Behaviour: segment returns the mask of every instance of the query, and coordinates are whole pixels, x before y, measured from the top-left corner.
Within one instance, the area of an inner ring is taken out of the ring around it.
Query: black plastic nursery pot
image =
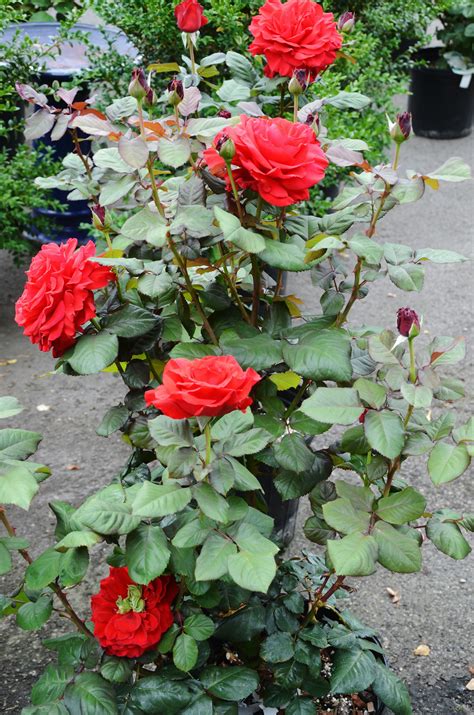
[[[33,212],[33,221],[29,237],[38,243],[63,242],[73,235],[81,243],[88,239],[88,233],[80,229],[81,223],[89,222],[90,216],[87,200],[72,201],[67,199],[64,191],[53,190],[53,196],[62,203],[64,211],[40,210]],[[62,83],[73,82],[80,72],[89,67],[86,45],[79,40],[69,41],[65,40],[61,43],[59,55],[45,57],[45,64],[38,73],[38,83],[51,86],[54,81]],[[139,54],[123,33],[116,30],[99,28],[92,25],[77,23],[71,31],[87,33],[89,41],[93,47],[107,51],[109,41],[116,50],[135,59]],[[54,43],[61,24],[54,22],[32,22],[11,25],[0,35],[0,42],[7,43],[18,33],[35,41],[46,47]],[[51,147],[57,160],[63,160],[74,148],[68,133],[60,140],[53,143],[47,135],[34,142],[35,147],[39,144]],[[50,229],[47,234],[37,230],[34,221],[35,216],[48,217]],[[76,101],[82,101],[88,98],[88,88],[81,83],[81,90],[76,96]],[[83,149],[87,152],[87,146],[83,144]],[[50,99],[50,105],[55,103]]]
[[[470,82],[468,87],[461,87],[462,76],[454,73],[449,69],[442,69],[434,66],[440,56],[439,48],[427,48],[418,52],[418,58],[427,62],[425,66],[414,67],[411,72],[410,95],[407,109],[412,113],[413,129],[416,135],[434,139],[452,139],[468,136],[472,130],[474,99],[474,81]]]

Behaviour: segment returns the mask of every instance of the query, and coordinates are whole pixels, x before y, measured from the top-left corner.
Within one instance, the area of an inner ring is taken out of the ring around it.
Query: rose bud
[[[339,31],[348,34],[351,32],[355,24],[355,13],[351,12],[345,12],[339,18],[337,26]]]
[[[315,113],[317,114],[309,114],[305,120],[305,124],[310,126],[312,127],[316,137],[318,137],[320,133],[321,126],[320,121],[319,114]]]
[[[183,32],[190,33],[196,32],[209,22],[208,21],[204,14],[202,5],[196,0],[184,0],[175,7],[174,12],[178,28]]]
[[[404,307],[399,309],[397,313],[397,328],[401,336],[412,338],[418,336],[420,329],[420,322],[416,312],[408,307]]]
[[[105,208],[98,204],[94,204],[91,208],[92,217],[92,221],[95,228],[100,231],[104,230],[106,223],[106,213]]]
[[[235,145],[231,138],[223,137],[224,141],[219,142],[218,152],[222,159],[228,164],[231,162],[235,155],[236,151]]]
[[[304,93],[308,87],[310,81],[310,77],[306,70],[302,69],[298,69],[293,72],[293,75],[288,85],[289,92],[293,95],[300,95]]]
[[[144,71],[140,68],[134,68],[132,71],[132,78],[128,90],[129,95],[133,97],[138,101],[142,101],[147,95],[150,89],[149,85],[148,85]]]
[[[359,423],[364,424],[366,416],[369,411],[369,410],[367,407],[361,414],[358,419]]]
[[[218,112],[217,116],[221,118],[224,118],[228,119],[232,117],[232,113],[228,110],[226,109],[222,109]]]
[[[184,89],[182,81],[174,77],[169,83],[167,88],[169,93],[168,100],[171,105],[175,107],[180,104],[184,97]]]
[[[396,115],[395,122],[391,122],[388,118],[390,135],[393,140],[398,144],[400,144],[409,139],[412,128],[412,117],[410,112],[404,112]]]

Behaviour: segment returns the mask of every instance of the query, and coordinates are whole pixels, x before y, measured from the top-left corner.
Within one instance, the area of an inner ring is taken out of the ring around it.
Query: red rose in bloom
[[[342,47],[342,38],[337,30],[337,26],[332,13],[325,13],[320,5],[312,0],[289,0],[283,4],[278,0],[267,0],[260,10],[258,15],[253,18],[249,28],[255,39],[248,48],[253,55],[264,55],[267,61],[264,74],[272,78],[275,74],[291,77],[295,69],[303,69],[308,71],[313,79],[335,61],[337,52]]]
[[[193,33],[197,31],[209,22],[203,13],[203,8],[197,0],[184,0],[177,5],[174,10],[176,20],[178,27],[182,32]]]
[[[309,188],[321,181],[324,177],[328,161],[311,127],[300,123],[294,123],[282,118],[252,118],[242,114],[240,124],[234,127],[228,127],[216,136],[213,147],[204,151],[203,156],[211,172],[219,176],[224,177],[225,164],[215,147],[219,145],[224,135],[233,140],[235,147],[235,155],[232,161],[234,179],[240,188],[251,188],[270,204],[277,206],[287,206],[309,198]]]
[[[160,642],[162,636],[171,626],[173,622],[171,604],[179,589],[172,576],[167,575],[157,578],[145,586],[134,583],[129,576],[127,567],[111,567],[109,576],[100,582],[100,591],[91,598],[92,615],[91,619],[94,624],[94,635],[108,654],[122,657],[137,658]]]
[[[29,269],[26,273],[28,279],[23,292],[16,304],[15,322],[24,328],[24,334],[29,337],[32,343],[38,343],[41,351],[52,351],[54,357],[59,357],[74,344],[76,333],[81,332],[82,325],[96,315],[93,290],[107,286],[108,282],[114,280],[115,276],[108,268],[87,260],[95,254],[95,247],[92,241],[76,250],[77,239],[71,238],[65,243],[43,245],[41,250],[32,260]]]
[[[180,358],[168,360],[163,373],[163,384],[156,389],[145,392],[145,400],[148,405],[152,405],[173,419],[181,419],[199,416],[220,416],[238,409],[244,411],[253,401],[249,394],[252,388],[262,378],[251,367],[244,371],[233,356],[209,356],[199,359],[189,360]]]

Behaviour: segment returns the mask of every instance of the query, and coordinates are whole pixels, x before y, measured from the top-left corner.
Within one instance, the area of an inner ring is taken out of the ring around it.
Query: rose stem
[[[66,595],[56,583],[52,583],[50,586],[62,603],[66,610],[70,618],[74,623],[78,629],[91,638],[94,636],[91,633],[80,618],[76,613],[70,603]],[[16,531],[8,519],[4,507],[0,507],[0,518],[8,534],[12,537],[16,536]],[[33,560],[26,549],[22,549],[18,551],[28,564],[32,564]]]

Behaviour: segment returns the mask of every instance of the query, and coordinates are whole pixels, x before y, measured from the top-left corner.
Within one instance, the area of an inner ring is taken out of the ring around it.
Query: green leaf
[[[100,675],[90,672],[84,672],[76,676],[74,682],[67,686],[64,696],[64,703],[71,715],[113,715],[117,715],[118,709],[115,692],[111,684],[105,681]]]
[[[172,141],[162,138],[158,143],[158,154],[160,161],[166,165],[174,168],[178,168],[187,162],[191,154],[191,144],[190,140],[184,137],[178,137]]]
[[[65,707],[62,702],[51,702],[43,705],[33,706],[26,707],[21,710],[21,715],[70,715],[69,711]],[[31,21],[34,18],[30,18]]]
[[[361,399],[372,408],[377,409],[381,408],[384,403],[385,403],[387,395],[387,391],[385,387],[368,379],[361,377],[355,381],[354,386],[357,390]]]
[[[90,531],[72,531],[67,534],[54,546],[57,551],[64,551],[68,549],[83,546],[89,547],[99,543],[102,539],[100,535]]]
[[[195,639],[185,633],[181,633],[176,640],[173,649],[173,662],[178,669],[186,672],[191,670],[196,665],[198,658],[198,647]]]
[[[274,454],[277,461],[282,468],[299,473],[311,470],[314,459],[314,454],[307,446],[302,436],[297,433],[293,433],[284,436],[281,441],[274,445]]]
[[[280,341],[273,340],[270,335],[263,333],[250,338],[242,338],[231,331],[224,331],[221,337],[220,344],[224,354],[229,354],[234,356],[244,370],[250,367],[257,371],[261,371],[269,368],[282,361],[281,346]]]
[[[204,641],[210,638],[213,634],[215,630],[214,624],[211,618],[200,613],[200,614],[191,615],[185,619],[183,627],[185,632],[197,641]]]
[[[142,335],[152,330],[156,326],[159,319],[150,311],[136,305],[130,304],[126,304],[114,312],[109,315],[106,324],[106,328],[112,333],[121,337],[130,338]]]
[[[168,565],[170,554],[165,534],[160,526],[142,522],[135,530],[128,534],[126,541],[125,559],[130,577],[136,582],[142,584],[147,584],[162,574]]]
[[[202,684],[206,691],[215,696],[224,700],[233,701],[245,700],[252,692],[258,688],[259,682],[259,678],[257,672],[249,668],[240,666],[236,666],[225,668],[214,666],[209,666],[202,671],[201,679]]]
[[[208,345],[196,342],[182,342],[178,344],[171,350],[170,355],[173,358],[183,358],[192,360],[193,359],[205,357],[211,355],[216,355],[218,351],[214,345]]]
[[[401,392],[406,401],[416,409],[419,408],[429,408],[432,402],[433,396],[431,389],[423,385],[416,386],[410,383],[402,383],[401,388]]]
[[[256,553],[243,550],[238,553],[230,556],[228,559],[228,567],[229,573],[233,580],[241,587],[250,591],[254,591],[266,593],[276,573],[276,566],[274,558],[270,553]]]
[[[341,91],[336,95],[332,97],[328,97],[324,98],[324,104],[329,104],[339,109],[349,109],[360,110],[369,105],[372,100],[368,97],[358,92]]]
[[[49,703],[62,697],[67,684],[74,676],[74,668],[68,665],[64,666],[52,664],[49,664],[34,685],[31,692],[31,700],[34,705],[41,705]]]
[[[187,447],[193,444],[192,434],[187,420],[176,420],[169,418],[164,415],[161,415],[148,422],[150,434],[160,447]]]
[[[434,263],[454,263],[463,262],[469,260],[468,258],[454,251],[443,249],[433,249],[427,248],[417,250],[415,256],[415,261],[424,260],[428,260]]]
[[[213,702],[207,695],[200,695],[197,699],[193,701],[191,705],[182,711],[182,715],[218,715],[218,711],[214,709]],[[229,712],[228,715],[232,715]]]
[[[460,182],[469,179],[471,175],[470,167],[460,157],[451,157],[439,168],[428,174],[429,178],[452,182]]]
[[[434,516],[428,522],[426,531],[427,537],[431,540],[438,550],[454,559],[459,560],[463,559],[470,553],[471,549],[469,544],[462,534],[457,524],[442,521]]]
[[[215,217],[220,226],[226,240],[235,245],[242,250],[249,253],[258,253],[264,250],[265,246],[265,241],[262,236],[246,229],[242,227],[239,218],[223,210],[223,209],[215,205],[214,210]]]
[[[406,291],[420,291],[423,286],[425,272],[423,266],[418,264],[410,263],[402,265],[391,265],[389,262],[388,267],[388,274],[391,281],[400,289]]]
[[[101,206],[108,206],[118,201],[131,191],[136,186],[136,180],[126,175],[116,180],[110,180],[104,184],[99,196],[99,202]]]
[[[57,578],[60,570],[62,555],[53,548],[49,548],[31,563],[27,566],[25,577],[25,583],[27,588],[33,590],[40,590],[47,586]]]
[[[401,525],[418,518],[424,513],[426,506],[426,501],[424,497],[412,487],[408,487],[403,490],[382,498],[378,502],[376,510],[377,515],[383,520],[393,524]]]
[[[132,663],[128,659],[105,655],[104,656],[100,666],[100,674],[108,681],[114,683],[124,683],[130,680],[133,673]]]
[[[12,396],[0,396],[0,419],[11,417],[21,412],[23,408],[16,398]]]
[[[131,692],[131,697],[129,703],[131,707],[136,708],[145,713],[151,713],[171,715],[176,715],[181,714],[183,710],[191,702],[192,694],[186,682],[171,680],[166,675],[157,675],[143,678],[136,683]],[[80,715],[86,715],[85,711],[84,713]]]
[[[300,376],[318,381],[331,380],[338,382],[346,382],[352,379],[351,350],[351,340],[346,331],[338,329],[322,330],[318,333],[306,336],[295,345],[284,343],[283,348],[283,356],[289,367]]]
[[[300,410],[309,417],[317,421],[329,424],[338,424],[349,425],[356,421],[359,417],[363,410],[363,406],[360,404],[357,391],[352,388],[328,388],[322,387],[316,389],[313,395],[302,403]]]
[[[395,459],[402,451],[404,444],[404,429],[402,420],[397,414],[388,410],[383,410],[379,412],[371,410],[365,415],[364,428],[367,439],[372,448],[384,456],[390,459]]]
[[[212,486],[204,482],[202,482],[193,488],[193,495],[197,502],[201,510],[206,516],[219,522],[225,522],[227,519],[229,509],[229,505],[225,498],[215,491]]]
[[[95,335],[84,335],[78,340],[68,361],[71,366],[77,373],[85,375],[100,372],[114,362],[118,353],[118,339],[116,335],[105,332],[101,332]]]
[[[378,545],[378,562],[387,569],[393,572],[402,573],[410,573],[420,571],[422,564],[422,559],[421,550],[415,539],[405,535],[397,530],[389,524],[379,521],[375,525],[372,533]]]
[[[37,601],[23,604],[18,611],[16,617],[16,622],[18,626],[24,630],[35,630],[44,625],[51,615],[53,606],[52,597],[48,595],[41,595]]]
[[[160,246],[165,244],[166,240],[166,224],[159,214],[154,212],[147,208],[144,208],[133,214],[125,221],[120,230],[122,235],[135,241],[146,241],[155,246]],[[137,274],[141,274],[144,269],[143,263],[138,262],[131,265],[137,269]],[[128,259],[132,261],[137,259]]]
[[[81,524],[98,533],[107,535],[112,534],[126,534],[138,527],[140,521],[139,517],[131,513],[130,505],[123,502],[103,499],[86,504],[81,508],[80,519]]]
[[[28,469],[24,466],[20,464],[13,466],[5,462],[0,461],[0,504],[13,504],[27,510],[33,498],[39,489],[38,482]]]
[[[228,457],[227,460],[232,466],[234,470],[235,486],[238,489],[242,491],[247,491],[262,490],[262,486],[256,477],[240,462],[232,457]]]
[[[59,576],[62,586],[69,587],[76,585],[83,579],[87,571],[89,564],[89,554],[87,548],[83,547],[77,547],[79,548],[70,549],[64,554],[62,556]]]
[[[227,454],[236,457],[238,457],[250,454],[254,454],[262,450],[268,443],[271,439],[271,435],[263,429],[258,428],[249,430],[246,432],[241,434],[237,434],[230,440],[225,442],[223,446],[223,451]]]
[[[383,254],[383,247],[378,244],[373,240],[362,234],[356,234],[348,240],[348,244],[355,254],[363,258],[370,264],[379,264]]]
[[[196,561],[195,577],[197,581],[216,580],[228,573],[228,562],[229,558],[237,553],[237,548],[231,540],[213,532],[207,538]]]
[[[264,263],[276,268],[293,272],[305,271],[311,269],[311,263],[305,263],[306,256],[305,241],[297,236],[292,236],[287,242],[283,242],[269,238],[265,238],[265,249],[259,255],[259,259]]]
[[[339,540],[328,540],[327,543],[328,554],[337,574],[348,576],[367,576],[371,574],[376,570],[377,548],[377,544],[373,536],[357,533],[352,533]]]
[[[204,542],[210,531],[210,522],[206,519],[200,518],[196,518],[187,523],[179,529],[172,540],[173,545],[179,548],[193,547],[200,545]]]
[[[447,336],[438,336],[431,344],[431,357],[430,366],[449,365],[456,364],[464,359],[466,351],[465,342],[465,338],[462,336],[455,339]]]
[[[285,710],[286,715],[317,715],[317,710],[315,705],[312,699],[307,698],[300,696],[291,701],[288,705]]]
[[[470,464],[470,458],[466,446],[462,443],[456,446],[445,442],[438,442],[435,446],[430,455],[428,462],[428,469],[432,482],[437,486],[451,481],[463,474]]]
[[[144,482],[138,491],[135,499],[133,503],[133,514],[140,517],[155,518],[169,515],[181,511],[189,502],[192,496],[192,492],[190,488],[182,488],[174,484],[169,484],[159,485],[148,482]]]
[[[271,663],[279,663],[289,661],[294,655],[294,648],[293,639],[289,633],[276,632],[268,637],[263,642],[260,650],[260,654],[264,661]]]
[[[97,434],[100,436],[106,437],[123,427],[129,418],[129,412],[126,406],[120,405],[111,408],[107,411],[96,430]]]
[[[279,549],[277,545],[265,537],[258,531],[257,527],[250,523],[242,522],[235,533],[233,533],[233,538],[241,550],[246,550],[253,553],[262,554],[274,554],[278,553]]]
[[[365,651],[357,649],[351,650],[340,650],[336,651],[333,661],[333,667],[331,679],[331,692],[336,694],[341,693],[345,694],[358,693],[368,688],[374,680],[375,676],[375,668],[376,662],[374,657],[370,651]]]
[[[27,430],[10,428],[0,429],[0,460],[4,459],[24,460],[36,451],[38,445],[42,438],[41,434]]]
[[[10,571],[12,567],[12,559],[9,551],[5,545],[0,541],[0,575],[4,574]]]
[[[409,693],[405,684],[386,666],[381,662],[377,660],[375,664],[375,678],[372,684],[372,688],[376,694],[385,705],[393,711],[394,715],[412,715],[412,710]]]
[[[339,498],[323,505],[322,509],[324,518],[328,525],[337,531],[345,534],[349,534],[355,532],[363,532],[367,530],[370,522],[370,514],[366,511],[362,511],[356,510],[350,501],[344,498]]]
[[[326,545],[328,539],[334,537],[335,533],[323,520],[316,516],[311,516],[306,521],[303,528],[304,533],[307,539],[315,543],[322,545]]]
[[[374,499],[374,495],[369,487],[358,486],[339,480],[335,482],[336,492],[338,496],[351,502],[352,506],[356,509],[369,512],[372,510],[372,506]]]

